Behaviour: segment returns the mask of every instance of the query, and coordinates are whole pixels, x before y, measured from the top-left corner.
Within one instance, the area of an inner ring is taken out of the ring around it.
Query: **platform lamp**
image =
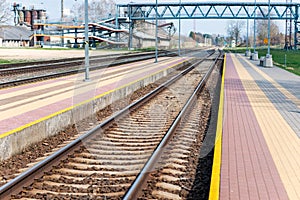
[[[88,0],[85,0],[85,77],[84,81],[90,81],[89,74],[89,43],[88,26]]]
[[[156,13],[155,17],[156,21],[156,25],[155,36],[156,40],[155,38],[155,46],[156,44],[155,51],[155,63],[159,62],[158,61],[158,0],[156,0],[156,10],[155,8]]]

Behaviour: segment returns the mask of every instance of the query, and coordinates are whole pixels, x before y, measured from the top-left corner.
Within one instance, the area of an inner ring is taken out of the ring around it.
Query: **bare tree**
[[[93,1],[89,1],[89,19],[96,22],[106,18],[113,17],[115,16],[115,1],[113,0],[91,0]],[[84,2],[77,7],[73,9],[73,14],[77,16],[77,18],[79,21],[83,21],[84,17]]]
[[[257,38],[260,45],[266,45],[266,43],[268,36],[268,20],[257,20]],[[275,22],[271,20],[270,23],[270,31],[271,45],[280,44],[280,43],[282,39],[282,34],[280,34],[280,31],[278,26]],[[271,13],[271,16],[275,15],[275,13]],[[264,10],[265,14],[267,11],[268,10]],[[261,14],[258,15],[261,16]]]
[[[268,36],[268,21],[266,20],[258,20],[257,22],[257,26],[258,38],[260,45],[263,45],[266,38],[267,40]],[[270,33],[271,43],[272,45],[276,44],[280,44],[281,37],[280,34],[279,28],[275,22],[273,21],[271,21],[270,24]]]
[[[12,11],[10,10],[9,5],[6,1],[7,0],[0,0],[0,24],[4,24],[5,23],[10,19]]]
[[[236,20],[238,21],[233,21],[229,22],[227,28],[227,32],[229,36],[231,39],[235,39],[235,40],[237,44],[241,36],[241,34],[245,24],[244,21]]]

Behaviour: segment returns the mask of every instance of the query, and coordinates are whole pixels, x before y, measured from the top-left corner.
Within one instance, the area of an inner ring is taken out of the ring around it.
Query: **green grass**
[[[288,51],[280,49],[271,49],[270,52],[271,56],[272,54],[273,61],[275,65],[284,69],[300,76],[300,51],[294,50],[290,50]],[[225,52],[239,53],[245,53],[246,49],[247,48],[230,48],[226,49],[225,50],[224,48]],[[255,50],[259,51],[258,52],[259,58],[262,56],[265,56],[267,53],[267,49],[265,48],[259,48]],[[285,54],[286,56],[286,68],[285,65]],[[253,52],[253,49],[250,50]]]
[[[0,65],[3,64],[10,64],[17,63],[30,62],[27,60],[18,60],[14,59],[12,60],[0,59]],[[34,60],[29,60],[32,61],[36,61]]]
[[[0,64],[6,64],[15,63],[18,61],[14,60],[10,60],[0,59]]]

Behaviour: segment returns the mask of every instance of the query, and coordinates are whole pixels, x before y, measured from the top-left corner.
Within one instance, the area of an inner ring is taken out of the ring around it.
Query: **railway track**
[[[176,77],[155,90],[102,123],[95,128],[41,162],[0,188],[0,198],[16,199],[25,198],[53,198],[57,197],[77,199],[88,198],[107,198],[119,199],[123,197],[129,199],[142,192],[137,190],[141,185],[145,185],[148,178],[143,176],[149,174],[164,152],[159,150],[166,146],[173,136],[187,112],[193,111],[191,117],[199,116],[198,109],[191,109],[189,105],[197,105],[197,96],[204,86],[220,54],[213,54],[214,59],[205,59],[195,64]],[[173,153],[177,155],[186,153],[188,146],[188,141],[193,141],[194,133],[190,133],[185,142],[179,144],[173,143],[165,150],[178,145],[185,146],[183,150],[167,151],[168,154]],[[179,157],[177,161],[170,159],[168,161],[178,167]],[[186,127],[181,130],[190,130],[196,127],[191,123],[191,127]],[[151,192],[151,196],[158,192]],[[200,77],[204,77],[199,82]]]
[[[12,64],[0,65],[0,88],[3,88],[22,84],[32,82],[53,78],[65,76],[79,73],[85,71],[84,62],[84,58],[73,58],[71,59],[64,59],[58,60],[37,62],[25,63]],[[135,62],[150,59],[155,57],[155,54],[152,52],[146,52],[142,53],[122,54],[117,55],[105,56],[95,56],[90,58],[90,71],[133,62]],[[159,56],[175,56],[175,52],[159,51]],[[26,74],[22,76],[22,74]]]
[[[81,58],[73,58],[71,59],[66,59],[50,61],[45,61],[39,64],[35,62],[26,64],[27,63],[0,65],[0,89],[3,88],[29,83],[60,77],[81,73],[85,71],[84,62]],[[135,53],[126,55],[122,54],[120,55],[106,56],[91,57],[90,71],[97,70],[118,65],[150,59],[155,57],[154,52],[147,52],[145,53]],[[160,57],[169,56],[176,56],[177,54],[173,52],[163,51],[162,50],[158,52]],[[193,50],[186,50],[185,53],[193,55],[196,52]],[[206,51],[210,52],[213,50],[208,50]]]
[[[33,69],[38,70],[42,70],[46,68],[46,69],[50,67],[66,67],[66,65],[74,66],[75,65],[81,65],[84,63],[85,59],[84,57],[78,57],[76,58],[70,58],[51,60],[40,61],[28,62],[19,63],[5,64],[0,64],[0,68],[1,72],[7,72],[15,70],[26,71],[26,70],[30,71]],[[109,55],[95,56],[90,56],[90,64],[108,61],[115,59],[121,58],[129,58],[140,57],[149,56],[154,57],[154,53],[152,52],[141,52],[139,53],[126,53]],[[165,55],[169,55],[171,54],[176,55],[172,52],[164,51],[160,50],[159,52],[161,56]]]

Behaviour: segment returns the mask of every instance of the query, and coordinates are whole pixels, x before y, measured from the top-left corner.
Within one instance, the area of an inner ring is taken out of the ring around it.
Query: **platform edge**
[[[4,138],[8,136],[17,132],[19,132],[25,129],[41,122],[49,119],[61,114],[88,103],[114,92],[115,91],[119,90],[133,84],[152,76],[156,76],[155,75],[167,70],[171,68],[173,68],[191,60],[189,59],[185,59],[185,60],[170,66],[164,69],[158,71],[154,73],[147,76],[141,78],[132,82],[128,83],[117,88],[103,93],[90,99],[86,100],[75,105],[59,111],[44,117],[29,123],[12,130],[0,134],[0,139]]]
[[[223,121],[223,117],[224,97],[224,83],[225,79],[226,61],[226,55],[225,53],[224,58],[221,87],[220,96],[219,108],[218,113],[217,125],[215,142],[214,153],[213,163],[212,170],[211,180],[209,196],[209,200],[217,200],[219,199],[220,187],[220,177],[221,163],[222,143],[222,139]]]

